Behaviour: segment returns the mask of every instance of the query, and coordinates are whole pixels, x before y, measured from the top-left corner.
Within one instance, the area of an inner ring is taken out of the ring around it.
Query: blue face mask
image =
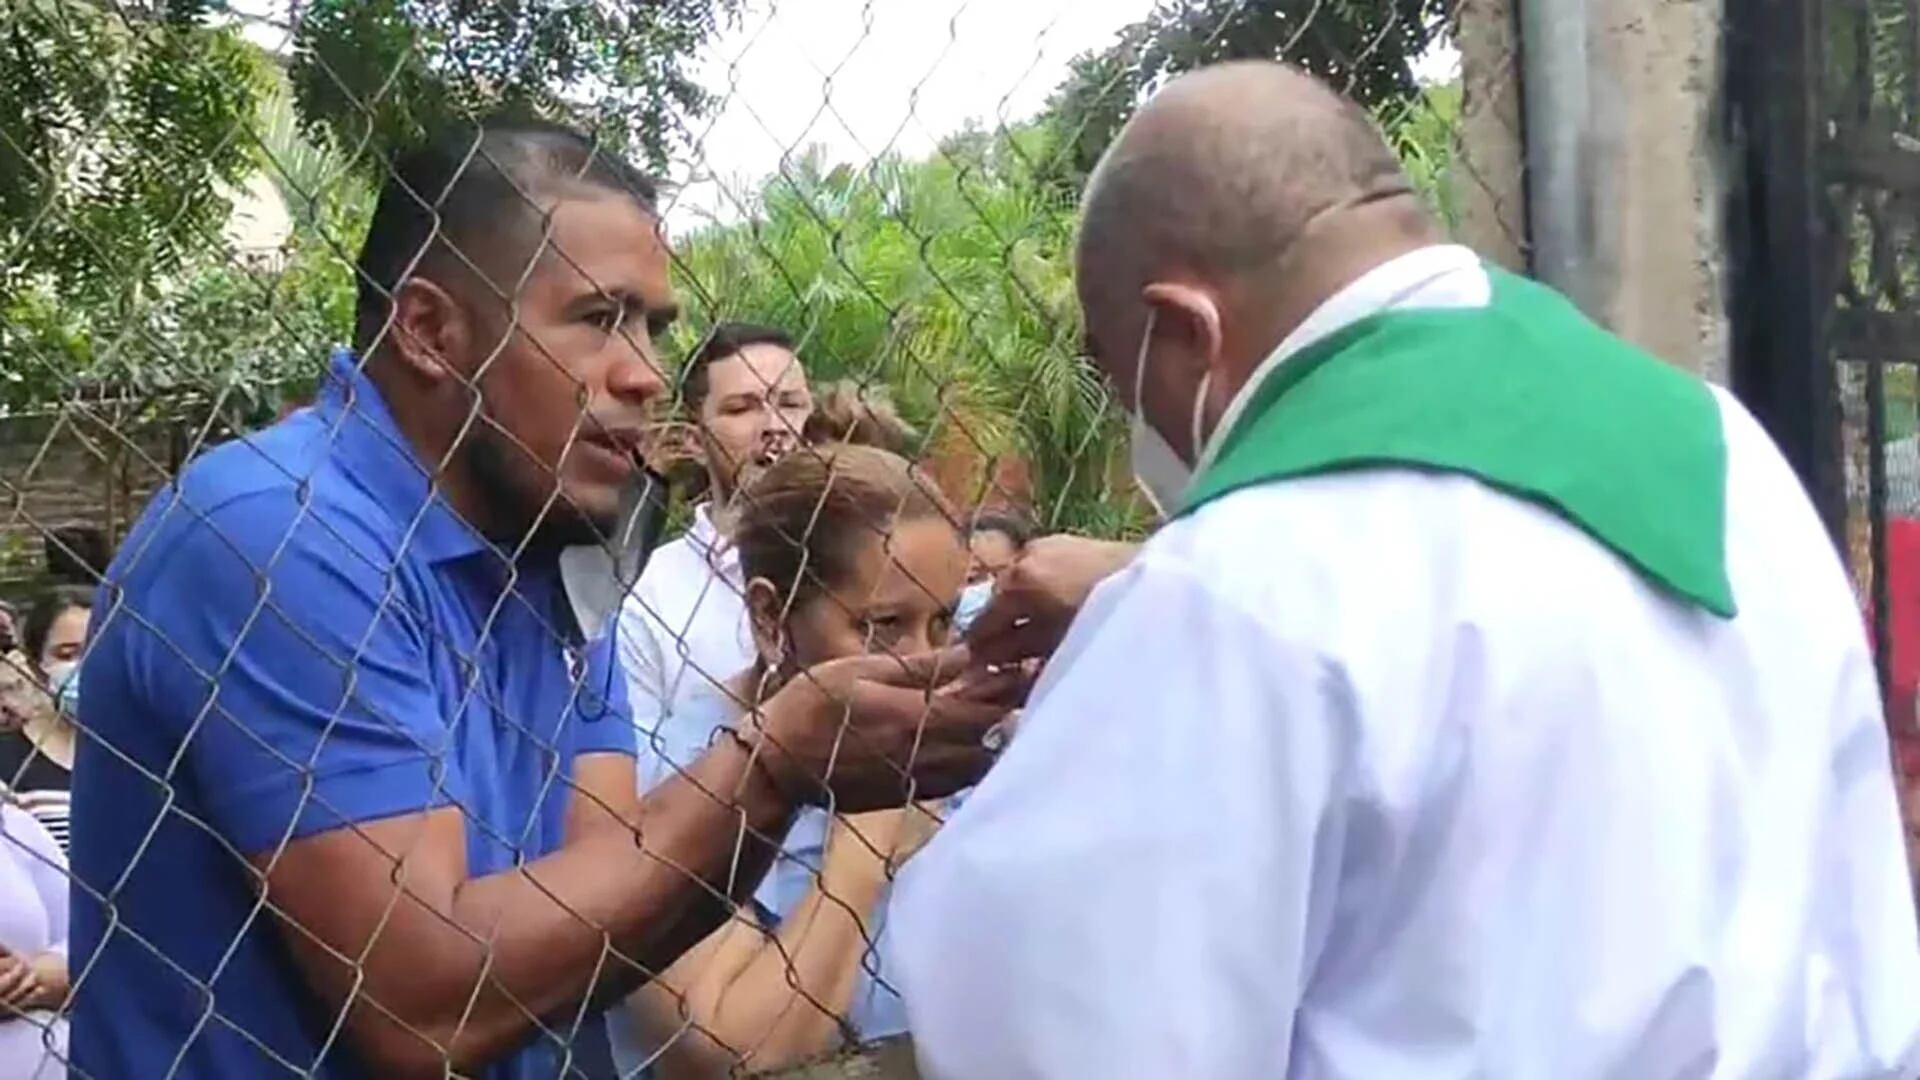
[[[45,670],[51,692],[60,711],[68,717],[77,717],[80,691],[80,665],[72,660],[47,664]]]
[[[988,579],[967,586],[960,595],[955,610],[953,625],[956,633],[963,635],[973,621],[987,606],[993,596],[993,581]]]

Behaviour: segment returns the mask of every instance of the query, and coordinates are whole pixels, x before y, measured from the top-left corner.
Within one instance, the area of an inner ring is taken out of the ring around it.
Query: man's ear
[[[405,279],[393,294],[387,338],[392,352],[416,378],[435,383],[471,375],[464,367],[472,353],[475,330],[469,311],[447,290],[436,282],[415,276]]]
[[[1224,333],[1218,303],[1210,292],[1197,286],[1180,282],[1152,282],[1142,288],[1141,299],[1156,312],[1155,333],[1177,351],[1196,358],[1209,368],[1216,362],[1224,347]]]
[[[1157,383],[1160,395],[1169,395],[1182,406],[1172,422],[1177,426],[1162,431],[1176,450],[1197,461],[1201,446],[1184,444],[1192,442],[1194,396],[1205,386],[1207,400],[1199,401],[1202,415],[1209,424],[1216,422],[1237,383],[1232,372],[1225,370],[1225,334],[1219,302],[1209,290],[1183,282],[1154,282],[1143,287],[1141,297],[1153,314],[1153,352],[1159,364],[1168,365],[1159,372],[1148,371],[1149,388]]]
[[[757,655],[767,670],[777,670],[784,658],[784,638],[781,616],[784,599],[773,583],[765,578],[755,578],[746,586],[745,599]]]

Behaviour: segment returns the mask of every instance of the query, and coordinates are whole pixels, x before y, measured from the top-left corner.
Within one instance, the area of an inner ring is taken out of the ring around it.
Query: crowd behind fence
[[[649,583],[621,579],[619,556],[580,572],[567,607],[540,609],[516,565],[519,544],[490,536],[478,554],[507,584],[465,637],[422,645],[452,673],[513,642],[567,657],[569,719],[612,691],[582,640],[617,624],[645,782],[676,777],[788,673],[779,658],[939,645],[968,593],[1033,534],[1141,535],[1151,520],[1127,473],[1124,416],[1082,354],[1071,252],[1078,195],[1094,162],[1139,99],[1174,73],[1225,58],[1255,56],[1295,61],[1370,107],[1436,215],[1495,260],[1525,263],[1518,83],[1508,21],[1473,1],[1242,2],[1154,4],[1058,73],[1059,86],[1036,115],[983,115],[919,153],[883,146],[850,160],[800,141],[770,148],[758,182],[722,187],[713,216],[671,237],[679,318],[657,341],[665,384],[643,434],[621,431],[611,446],[643,452],[666,485]],[[162,662],[194,668],[207,700],[183,714],[182,742],[239,740],[233,759],[306,779],[293,818],[349,812],[311,784],[331,750],[239,735],[240,664],[160,636],[177,623],[107,590],[85,605],[50,585],[95,585],[117,545],[119,574],[136,579],[167,563],[179,529],[220,531],[238,519],[168,486],[186,465],[216,453],[259,457],[267,474],[306,459],[269,433],[286,416],[324,440],[365,438],[364,370],[349,357],[325,386],[334,350],[390,340],[355,325],[356,305],[394,300],[354,269],[376,201],[414,138],[481,115],[540,116],[595,132],[601,153],[662,178],[653,198],[670,220],[686,181],[714,178],[700,138],[717,110],[739,106],[728,74],[780,42],[778,2],[611,6],[532,2],[480,17],[467,4],[310,2],[276,9],[17,1],[3,5],[29,51],[0,64],[0,242],[8,269],[0,272],[0,592],[15,612],[5,705],[19,792],[64,791],[78,740],[144,791],[153,819],[132,860],[216,842],[234,875],[270,874],[279,845],[234,844],[177,784],[179,761],[74,725],[75,672],[59,643],[120,621]],[[803,818],[759,891],[719,888],[728,920],[630,1001],[538,1014],[536,1044],[568,1076],[782,1068],[901,1029],[904,1017],[880,964],[887,883],[954,803],[922,799],[906,810]],[[173,957],[130,880],[72,880],[73,901],[143,964],[163,964],[202,995],[201,1037],[249,1047],[260,1074],[313,1071],[214,991],[248,935],[292,914],[275,900],[237,914],[233,937]],[[10,999],[34,1030],[31,1049],[1,1041],[0,1073],[57,1075],[66,1062],[61,984],[112,975],[78,966],[39,978],[43,993]],[[396,562],[437,526],[423,509],[388,549],[336,534],[330,554],[364,563],[382,590],[375,619],[428,620],[428,604]],[[432,799],[459,807],[477,859],[510,866],[558,826],[539,805],[508,822],[440,776]],[[240,622],[351,673],[367,646],[329,650],[295,632],[330,599],[322,588],[249,596]],[[468,722],[501,725],[549,757],[564,736],[545,716],[513,715],[512,695],[454,672]],[[234,535],[235,575],[147,596],[275,584],[288,554]],[[325,732],[370,725],[376,737],[417,738],[344,698],[322,718]],[[128,537],[140,507],[157,497],[181,525]],[[7,845],[22,874],[63,861],[58,847]],[[68,807],[50,796],[26,802],[64,842]],[[991,35],[960,6],[926,33]],[[836,107],[831,66],[792,93]],[[472,387],[462,439],[496,427]],[[10,953],[61,953],[62,940],[0,941]],[[185,1048],[141,1074],[182,1075],[194,1059]],[[896,90],[910,100],[929,72],[901,69]],[[580,420],[561,450],[605,442]],[[333,954],[352,984],[367,976],[355,955]],[[548,770],[543,785],[566,794],[576,785]],[[803,622],[840,619],[851,639]],[[862,607],[885,594],[890,624]],[[712,346],[718,328],[740,336],[731,350]],[[563,491],[538,520],[567,516]],[[606,965],[645,965],[611,947]],[[493,938],[461,931],[489,959]]]

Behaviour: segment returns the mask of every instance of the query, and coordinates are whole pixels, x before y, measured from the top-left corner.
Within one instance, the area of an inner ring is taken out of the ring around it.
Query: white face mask
[[[1178,508],[1194,478],[1194,469],[1146,419],[1142,408],[1145,370],[1157,311],[1150,308],[1138,352],[1132,409],[1130,415],[1130,459],[1136,483],[1162,519]],[[1191,443],[1196,453],[1203,444],[1203,411],[1212,375],[1209,369],[1196,389],[1191,414]]]

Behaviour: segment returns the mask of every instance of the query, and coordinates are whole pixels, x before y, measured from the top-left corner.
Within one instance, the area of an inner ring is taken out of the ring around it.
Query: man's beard
[[[532,550],[553,550],[574,546],[602,546],[609,543],[617,526],[616,512],[590,513],[544,481],[523,481],[522,472],[559,482],[555,474],[536,463],[509,438],[484,422],[474,425],[461,452],[478,491],[487,502],[491,519],[487,524],[490,539],[507,543],[510,551],[523,545]]]

